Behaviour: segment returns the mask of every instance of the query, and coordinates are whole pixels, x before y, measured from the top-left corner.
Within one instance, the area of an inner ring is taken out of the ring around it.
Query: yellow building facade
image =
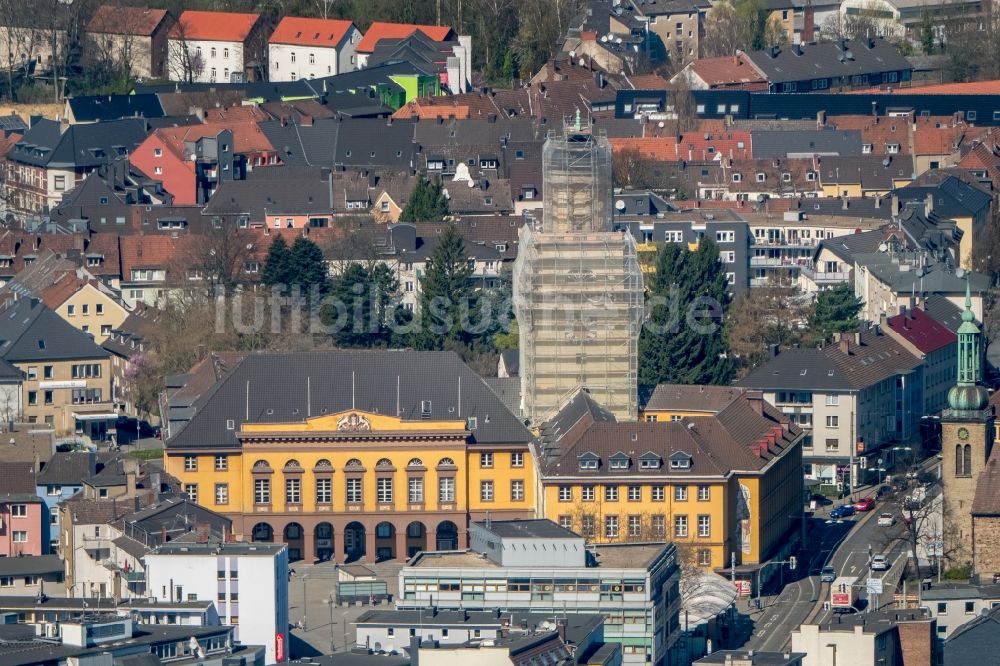
[[[471,520],[528,518],[535,516],[535,470],[528,446],[529,433],[515,420],[507,426],[518,435],[505,442],[476,440],[479,434],[508,416],[486,407],[478,416],[431,416],[404,417],[355,408],[287,421],[227,421],[237,445],[225,440],[209,446],[201,437],[190,443],[181,434],[168,441],[165,454],[165,471],[177,477],[190,498],[233,519],[237,539],[287,542],[292,558],[372,561],[404,558],[422,550],[447,550],[467,547],[467,527]]]
[[[679,387],[683,395],[671,403],[654,393],[639,423],[609,423],[596,405],[580,406],[582,393],[554,421],[552,430],[565,434],[552,441],[543,436],[538,445],[543,515],[587,537],[594,543],[607,543],[672,540],[691,564],[712,569],[725,569],[734,561],[740,565],[755,565],[773,556],[799,528],[803,504],[801,431],[758,396],[736,387]],[[699,396],[699,402],[691,402],[692,393]]]
[[[81,285],[79,289],[69,295],[60,303],[51,306],[66,321],[83,332],[92,335],[97,344],[103,343],[114,329],[118,328],[130,314],[117,299],[100,287],[89,281]]]

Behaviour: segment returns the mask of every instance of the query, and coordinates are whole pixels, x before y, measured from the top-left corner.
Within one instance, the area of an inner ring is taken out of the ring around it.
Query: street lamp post
[[[308,612],[307,599],[307,582],[308,574],[304,574],[302,577],[303,597],[302,606],[302,628],[303,632],[308,631],[307,616]]]
[[[335,624],[334,611],[335,603],[333,594],[331,593],[327,601],[329,605],[330,617],[329,631],[330,635],[330,647],[331,655],[335,650],[334,625]]]

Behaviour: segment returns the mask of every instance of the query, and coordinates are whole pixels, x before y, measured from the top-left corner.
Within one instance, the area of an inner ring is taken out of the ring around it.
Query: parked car
[[[883,554],[878,554],[873,557],[871,564],[871,569],[874,571],[885,571],[889,569],[891,565],[889,558]]]
[[[833,567],[829,566],[825,566],[821,569],[820,578],[820,582],[833,582],[837,576],[836,571]]]
[[[893,514],[889,513],[883,513],[878,516],[877,522],[878,526],[885,527],[891,527],[895,524],[896,520]]]
[[[864,497],[855,502],[854,507],[855,510],[861,512],[866,512],[871,510],[875,508],[876,502],[873,497]]]
[[[856,512],[855,506],[848,504],[844,505],[841,505],[833,509],[830,514],[830,517],[836,519],[854,516]]]
[[[876,500],[880,500],[890,494],[891,490],[890,485],[882,485],[877,489],[875,496]]]
[[[831,499],[821,494],[817,493],[812,495],[811,500],[815,502],[817,506],[825,506],[829,505],[833,503]]]

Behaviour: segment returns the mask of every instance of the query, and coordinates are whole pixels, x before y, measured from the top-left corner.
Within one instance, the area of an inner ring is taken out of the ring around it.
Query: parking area
[[[353,622],[371,607],[389,609],[394,607],[392,601],[374,605],[367,603],[344,605],[335,603],[335,589],[339,574],[337,565],[331,562],[308,564],[300,562],[292,564],[293,573],[289,583],[289,621],[292,626],[290,641],[290,652],[293,659],[353,648],[355,633]],[[398,573],[402,565],[395,563],[368,565],[378,579],[386,583],[391,599],[395,599],[398,589]]]

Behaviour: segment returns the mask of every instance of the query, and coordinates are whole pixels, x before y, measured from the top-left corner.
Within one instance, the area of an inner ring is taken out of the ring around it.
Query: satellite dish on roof
[[[849,60],[853,60],[854,59],[853,52],[849,50],[844,53],[845,58]]]
[[[916,270],[915,275],[919,278],[920,278],[924,277],[925,273],[925,269],[921,267]]]
[[[888,249],[888,245],[885,243],[881,243],[878,247],[879,252],[886,252]]]
[[[616,200],[614,205],[617,210],[621,211],[625,210],[626,206],[625,202],[623,200],[619,199],[620,200]]]
[[[766,199],[767,198],[765,194],[762,193],[757,195],[756,199],[758,203],[763,203]]]
[[[962,268],[957,268],[955,272],[956,277],[960,279],[964,278],[966,273],[966,271]]]
[[[887,157],[883,159],[882,163],[883,167],[889,167],[891,162],[890,158],[888,157]]]

